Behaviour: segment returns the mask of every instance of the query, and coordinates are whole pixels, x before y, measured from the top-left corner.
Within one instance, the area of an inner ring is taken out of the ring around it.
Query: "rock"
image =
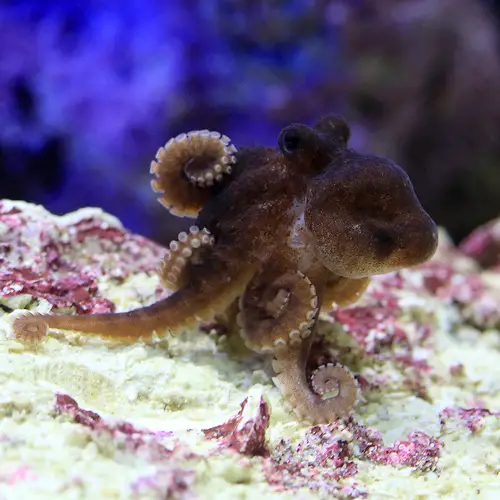
[[[460,250],[467,255],[471,257],[484,267],[500,267],[500,217],[486,224],[481,226],[471,233],[460,245]]]
[[[85,209],[57,218],[40,207],[20,202],[0,201],[0,457],[0,496],[30,498],[66,496],[141,498],[243,498],[333,497],[350,498],[391,495],[407,499],[417,493],[423,497],[493,497],[498,490],[500,374],[500,274],[498,266],[482,271],[464,245],[456,249],[444,235],[434,260],[420,267],[375,278],[359,304],[322,313],[319,338],[313,347],[310,369],[329,361],[339,361],[355,372],[362,396],[353,415],[344,420],[311,427],[291,414],[272,382],[269,359],[242,350],[215,324],[149,345],[111,346],[97,340],[55,332],[34,352],[12,338],[11,321],[19,309],[35,311],[69,310],[79,314],[132,309],[166,296],[155,273],[165,249],[141,237],[127,232],[116,219],[96,209]]]

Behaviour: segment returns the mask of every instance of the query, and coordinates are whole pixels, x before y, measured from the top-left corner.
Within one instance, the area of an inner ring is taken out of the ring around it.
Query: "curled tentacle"
[[[348,415],[356,404],[358,391],[356,380],[348,369],[338,364],[327,364],[321,366],[313,372],[309,383],[306,376],[306,365],[309,352],[310,342],[306,342],[299,346],[276,350],[273,362],[273,367],[277,374],[273,380],[299,417],[306,419],[315,424],[326,423]]]
[[[30,312],[25,312],[16,318],[14,322],[15,327],[14,330],[16,340],[18,340],[22,343],[28,346],[35,346],[40,344],[46,339],[48,332],[48,324],[43,319],[43,315],[36,315]]]
[[[238,320],[242,336],[248,347],[258,352],[271,352],[278,348],[290,345],[299,345],[303,339],[309,337],[317,314],[318,306],[318,300],[314,286],[306,276],[300,272],[288,272],[271,277],[266,273],[260,274],[250,283],[245,292],[240,298]]]
[[[195,217],[211,196],[211,187],[222,181],[224,176],[231,173],[232,167],[236,160],[234,154],[237,150],[228,137],[216,132],[201,130],[181,134],[169,140],[163,147],[159,148],[155,158],[151,163],[150,172],[156,176],[151,182],[152,189],[156,192],[163,194],[158,200],[174,215]]]
[[[202,231],[196,226],[191,226],[188,232],[181,232],[176,240],[170,242],[169,249],[166,253],[162,262],[160,270],[160,275],[163,285],[167,288],[176,291],[185,286],[189,278],[187,271],[187,263],[196,261],[197,256],[202,248],[212,246],[214,242],[214,238],[205,227]]]
[[[311,375],[311,384],[314,391],[324,399],[337,398],[342,398],[349,406],[351,402],[353,406],[357,399],[357,383],[354,378],[351,371],[342,365],[335,363],[328,363],[318,367]]]

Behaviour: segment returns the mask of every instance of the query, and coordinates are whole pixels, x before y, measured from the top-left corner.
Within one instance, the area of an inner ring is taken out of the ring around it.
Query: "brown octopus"
[[[222,314],[237,316],[236,321],[247,346],[255,352],[273,354],[274,381],[300,417],[316,423],[327,422],[350,413],[357,399],[357,384],[350,371],[341,365],[329,363],[316,369],[308,380],[306,367],[320,308],[353,303],[365,289],[371,276],[422,263],[434,253],[437,242],[436,226],[419,202],[408,177],[401,168],[388,159],[358,153],[346,147],[351,131],[340,117],[327,116],[312,128],[301,124],[288,125],[280,134],[277,149],[249,148],[238,152],[227,137],[207,130],[193,131],[171,139],[159,149],[151,167],[153,190],[161,194],[160,202],[176,215],[197,217],[197,223],[172,242],[162,264],[161,275],[164,284],[176,293],[147,307],[123,313],[82,316],[37,314],[21,316],[14,322],[14,332],[23,341],[41,340],[50,328],[80,331],[118,341],[150,340],[158,335],[182,330]]]

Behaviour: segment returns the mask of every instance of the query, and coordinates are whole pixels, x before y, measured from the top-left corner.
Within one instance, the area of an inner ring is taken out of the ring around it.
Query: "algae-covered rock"
[[[311,427],[291,413],[273,384],[270,360],[246,350],[235,333],[223,331],[216,323],[147,345],[140,343],[122,346],[54,331],[38,349],[31,351],[13,338],[11,324],[19,309],[43,312],[69,310],[79,314],[126,310],[149,304],[169,293],[161,288],[156,270],[165,251],[156,244],[127,232],[116,219],[96,209],[84,209],[60,218],[28,203],[0,201],[0,498],[325,498],[334,496],[344,498],[499,498],[500,428],[500,274],[497,267],[482,271],[475,261],[451,245],[444,235],[434,260],[423,266],[376,278],[362,299],[356,305],[323,313],[318,340],[313,347],[311,363],[339,360],[355,373],[362,393],[355,411],[347,420]]]

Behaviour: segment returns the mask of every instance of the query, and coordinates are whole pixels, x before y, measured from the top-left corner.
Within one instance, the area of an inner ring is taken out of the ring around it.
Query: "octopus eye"
[[[282,130],[278,140],[279,146],[284,155],[290,155],[305,147],[305,143],[310,134],[310,130],[308,127],[301,125],[292,125]]]
[[[377,251],[381,256],[388,256],[394,251],[397,246],[397,243],[395,235],[386,230],[382,229],[376,229],[373,234],[376,245]]]
[[[283,146],[284,152],[291,153],[299,149],[300,143],[300,137],[295,131],[291,131],[291,132],[286,133],[283,139]]]

